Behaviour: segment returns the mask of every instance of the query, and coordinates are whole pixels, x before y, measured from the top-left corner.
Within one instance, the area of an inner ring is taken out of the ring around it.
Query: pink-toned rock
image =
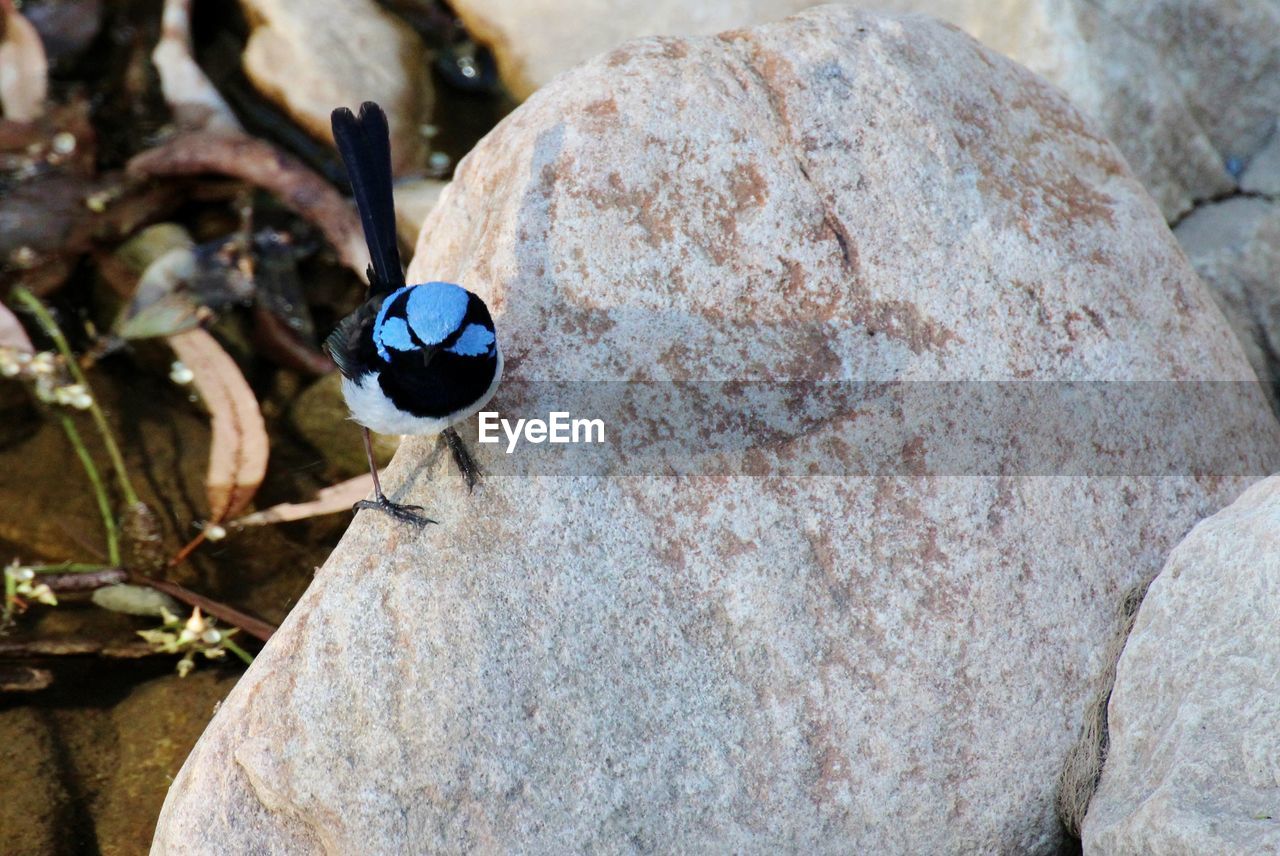
[[[926,13],[947,20],[1061,86],[1076,103],[1099,122],[1172,221],[1199,201],[1228,192],[1234,184],[1224,165],[1231,158],[1248,160],[1260,147],[1275,119],[1280,90],[1280,11],[1272,0],[1158,0],[1136,3],[1126,0],[1020,0],[995,4],[986,0],[855,0],[851,5],[886,11]],[[456,0],[455,7],[475,36],[493,48],[507,85],[523,98],[559,73],[630,38],[645,35],[697,35],[770,21],[818,4],[815,0],[588,0]]]
[[[422,503],[439,524],[421,531],[363,512],[293,613],[228,699],[174,783],[157,828],[154,853],[237,852],[1055,852],[1062,834],[1052,811],[1057,775],[1094,692],[1122,592],[1157,569],[1173,542],[1248,484],[1247,475],[1067,477],[922,475],[948,448],[951,431],[925,425],[878,475],[858,477],[860,431],[894,421],[869,409],[842,410],[814,423],[787,408],[746,450],[719,452],[727,475],[502,476],[509,459],[462,426],[489,477],[471,494],[435,440],[406,440],[385,481],[395,498]],[[508,368],[496,408],[516,413],[545,380],[1237,380],[1243,395],[1235,411],[1188,412],[1180,424],[1123,423],[1105,452],[1120,467],[1179,428],[1223,446],[1244,474],[1261,472],[1280,452],[1280,435],[1237,342],[1121,155],[1056,89],[953,29],[925,19],[883,17],[835,7],[715,38],[634,41],[542,88],[474,149],[425,223],[410,277],[465,282],[493,307]],[[982,432],[991,418],[956,405],[951,427]],[[991,443],[1006,464],[1018,456],[1017,436]],[[660,429],[670,414],[657,407],[632,414]]]
[[[1273,722],[1280,703],[1280,638],[1275,631],[1276,603],[1280,593],[1280,477],[1274,476],[1248,490],[1232,505],[1200,524],[1177,546],[1149,590],[1119,661],[1109,708],[1110,746],[1102,778],[1084,822],[1085,852],[1101,854],[1161,854],[1185,856],[1214,853],[1272,853],[1280,851],[1280,742]]]
[[[245,72],[259,90],[286,110],[304,128],[318,138],[331,141],[330,111],[340,105],[354,107],[366,100],[378,101],[387,112],[391,129],[393,160],[397,174],[421,168],[428,150],[419,128],[430,120],[433,100],[426,46],[408,26],[371,0],[240,0],[252,28],[243,58]]]

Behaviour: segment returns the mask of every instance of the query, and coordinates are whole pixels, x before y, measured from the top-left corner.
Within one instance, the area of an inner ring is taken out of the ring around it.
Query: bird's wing
[[[324,345],[342,375],[354,379],[376,366],[376,351],[372,341],[372,330],[381,300],[377,298],[366,302],[342,320],[327,338]]]
[[[358,117],[345,107],[334,110],[331,116],[333,134],[349,178],[371,257],[373,275],[370,279],[370,296],[377,296],[391,292],[405,284],[396,235],[389,134],[386,115],[376,103],[366,102],[361,105]]]

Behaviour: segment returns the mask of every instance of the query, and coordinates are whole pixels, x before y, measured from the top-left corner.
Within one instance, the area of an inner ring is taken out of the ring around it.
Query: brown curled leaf
[[[242,134],[211,130],[181,133],[159,146],[133,158],[126,169],[131,176],[144,178],[213,173],[234,176],[274,194],[286,205],[319,228],[336,251],[342,263],[364,278],[369,260],[360,222],[353,208],[332,186],[294,157],[266,142]]]
[[[253,341],[256,349],[281,365],[299,372],[322,377],[336,368],[331,358],[325,353],[303,342],[280,318],[260,304],[256,304],[253,311],[254,322]]]
[[[13,0],[0,0],[0,102],[6,119],[21,122],[33,121],[43,115],[48,87],[48,64],[43,44],[38,33],[26,18],[16,10]]]
[[[195,60],[192,51],[191,24],[191,0],[164,0],[161,36],[151,55],[152,62],[158,72],[164,97],[179,124],[190,128],[221,128],[240,131],[240,125],[230,108]]]
[[[355,503],[367,497],[373,488],[372,475],[364,474],[319,491],[313,500],[301,503],[283,503],[243,517],[233,522],[236,527],[247,527],[300,520],[342,511],[349,511]]]
[[[269,446],[264,421],[255,396],[236,364],[211,335],[200,327],[166,337],[175,354],[194,374],[194,386],[212,415],[212,437],[206,487],[212,522],[221,522],[236,514],[251,501],[265,475]]]

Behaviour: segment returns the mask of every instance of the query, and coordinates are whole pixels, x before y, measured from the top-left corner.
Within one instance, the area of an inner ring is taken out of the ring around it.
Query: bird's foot
[[[444,438],[452,454],[453,460],[466,481],[469,491],[473,490],[482,472],[479,466],[471,456],[463,440],[453,428],[446,428],[443,433]]]
[[[362,500],[354,504],[353,513],[365,509],[381,511],[400,521],[411,523],[421,527],[438,522],[420,513],[424,509],[420,506],[396,503],[391,501],[384,495],[379,494],[373,500]]]

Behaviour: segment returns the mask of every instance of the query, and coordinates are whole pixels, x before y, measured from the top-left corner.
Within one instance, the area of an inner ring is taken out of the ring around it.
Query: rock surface
[[[1085,852],[1101,854],[1145,854],[1270,853],[1280,851],[1280,744],[1274,725],[1280,702],[1280,637],[1276,632],[1276,606],[1280,588],[1280,479],[1274,476],[1253,487],[1230,506],[1197,526],[1175,549],[1149,591],[1119,662],[1109,710],[1110,749],[1098,791],[1090,804],[1084,827]]]
[[[1262,194],[1271,197],[1280,197],[1280,122],[1277,131],[1273,133],[1267,144],[1250,160],[1240,179],[1241,190],[1250,193]]]
[[[854,411],[739,453],[753,475],[488,478],[470,494],[435,439],[406,440],[385,479],[393,498],[423,503],[439,524],[420,531],[364,512],[211,724],[168,794],[152,852],[345,852],[570,851],[1055,852],[1062,834],[1052,811],[1057,772],[1080,727],[1123,591],[1156,571],[1173,543],[1247,484],[1246,476],[1067,478],[914,476],[947,439],[928,432],[903,446],[892,475],[781,477],[783,465],[853,464]],[[515,412],[537,380],[1253,379],[1237,342],[1119,152],[1052,87],[948,26],[834,8],[716,38],[640,40],[544,87],[475,148],[425,224],[409,278],[462,281],[494,309],[508,367],[495,407]],[[1253,473],[1280,453],[1280,431],[1256,387],[1239,414],[1187,414],[1195,429],[1217,433]],[[1163,430],[1130,426],[1134,447],[1162,444]],[[501,469],[502,451],[472,444],[483,468]],[[982,417],[960,410],[954,420],[982,427]]]
[[[391,130],[394,167],[398,174],[422,167],[428,150],[418,128],[430,120],[433,98],[426,47],[411,29],[372,0],[240,0],[252,28],[242,61],[246,73],[260,91],[285,109],[293,119],[317,138],[332,141],[330,113],[337,104],[355,107],[365,100],[375,100],[387,111]]]
[[[1175,234],[1200,276],[1208,286],[1244,346],[1246,354],[1272,400],[1272,407],[1280,412],[1275,399],[1275,386],[1280,380],[1280,205],[1260,198],[1236,197],[1225,201],[1201,206],[1178,225]]]
[[[1224,193],[1234,185],[1223,164],[1231,157],[1247,159],[1260,147],[1274,120],[1280,93],[1280,9],[1268,0],[1224,4],[1214,0],[1161,0],[1149,3],[1037,0],[995,4],[982,0],[859,0],[852,5],[881,10],[924,13],[945,19],[1061,86],[1077,104],[1100,121],[1171,221],[1197,201]],[[811,0],[720,0],[696,4],[668,0],[593,0],[587,3],[558,0],[459,0],[455,7],[475,36],[492,47],[507,85],[523,98],[564,70],[631,37],[646,35],[694,35],[774,20],[817,4]]]

